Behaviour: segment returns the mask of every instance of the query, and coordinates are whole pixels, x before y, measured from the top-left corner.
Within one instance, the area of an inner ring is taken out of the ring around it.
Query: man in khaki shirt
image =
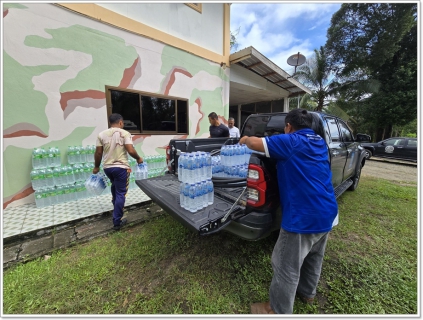
[[[99,173],[100,162],[103,160],[103,164],[104,172],[111,181],[112,202],[114,206],[113,217],[113,229],[118,230],[127,223],[127,219],[122,219],[126,194],[128,190],[130,173],[131,171],[127,154],[136,159],[138,164],[144,161],[137,153],[133,146],[132,138],[130,133],[124,129],[123,117],[119,114],[115,113],[109,116],[109,121],[110,125],[109,129],[100,132],[97,138],[95,157],[95,166],[93,170],[93,174]]]

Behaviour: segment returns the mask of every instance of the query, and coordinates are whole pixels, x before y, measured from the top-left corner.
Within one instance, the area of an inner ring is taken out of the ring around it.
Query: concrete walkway
[[[110,233],[115,232],[112,228],[112,211],[109,211],[56,225],[3,239],[3,269],[8,268],[16,264],[26,262],[50,254],[56,250],[68,248],[77,244],[86,242],[98,237],[104,236]],[[120,232],[135,225],[142,223],[149,219],[160,215],[165,212],[151,201],[125,207],[124,217],[128,219],[128,224],[119,231]]]

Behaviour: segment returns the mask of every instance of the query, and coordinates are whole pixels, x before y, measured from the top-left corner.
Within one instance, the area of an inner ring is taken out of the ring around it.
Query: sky
[[[232,48],[231,53],[235,52],[247,47],[252,46],[258,51],[291,75],[294,71],[294,67],[288,65],[287,62],[288,57],[299,52],[307,58],[311,57],[314,53],[314,49],[318,49],[326,43],[326,36],[332,15],[341,8],[341,3],[333,3],[328,2],[324,3],[300,3],[302,2],[294,3],[283,2],[277,3],[267,3],[261,2],[251,3],[232,2],[230,12],[230,28],[233,33],[236,33],[239,27],[239,32],[236,37],[238,46],[236,48]]]

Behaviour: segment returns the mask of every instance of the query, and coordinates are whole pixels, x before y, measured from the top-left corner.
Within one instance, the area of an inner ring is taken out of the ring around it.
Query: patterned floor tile
[[[3,238],[5,238],[19,234],[20,234],[21,228],[17,229],[4,229],[3,232]]]
[[[67,222],[69,222],[81,219],[82,218],[81,215],[77,214],[79,215],[71,215],[67,217]]]
[[[54,219],[47,219],[41,220],[40,218],[38,225],[38,229],[41,229],[53,226],[55,225]]]
[[[28,223],[24,222],[23,226],[20,232],[21,233],[29,232],[30,231],[37,230],[39,228],[38,225],[38,220],[37,223]]]

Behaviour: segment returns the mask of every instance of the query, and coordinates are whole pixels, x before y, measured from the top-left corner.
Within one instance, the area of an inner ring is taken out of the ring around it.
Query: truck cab
[[[266,157],[264,153],[253,151],[249,161],[247,178],[236,179],[213,177],[214,191],[214,203],[194,213],[181,208],[179,201],[178,158],[184,152],[204,151],[210,152],[212,156],[220,153],[220,148],[225,144],[237,144],[240,138],[203,138],[201,139],[172,139],[166,150],[168,168],[165,174],[158,177],[135,181],[141,190],[173,217],[189,229],[201,235],[207,235],[222,231],[229,232],[247,240],[259,240],[267,236],[275,230],[279,230],[282,216],[277,179],[277,171],[276,160]],[[311,112],[313,116],[312,129],[325,139],[328,149],[328,156],[332,173],[332,183],[337,197],[347,190],[355,190],[358,186],[362,168],[365,163],[365,152],[360,143],[367,135],[358,134],[355,138],[345,122],[338,117],[319,112]],[[264,137],[279,134],[284,134],[285,118],[288,113],[267,113],[250,115],[245,122],[241,130],[241,136],[249,136]]]

